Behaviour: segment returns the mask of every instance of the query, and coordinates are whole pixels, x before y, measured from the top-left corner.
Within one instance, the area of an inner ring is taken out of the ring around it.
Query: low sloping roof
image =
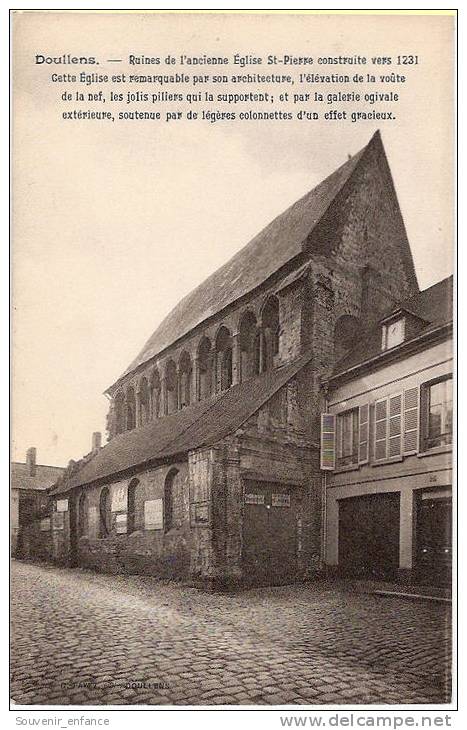
[[[32,477],[29,472],[29,465],[21,462],[13,462],[11,468],[11,485],[12,489],[16,489],[45,490],[55,483],[60,476],[64,472],[64,468],[60,467],[44,465],[36,465],[36,473]]]
[[[181,300],[165,318],[147,341],[138,355],[120,377],[118,381],[139,366],[161,352],[196,326],[257,287],[288,262],[303,251],[303,245],[318,222],[351,176],[372,141],[318,185],[278,216],[225,264],[211,275],[201,284]],[[372,139],[380,139],[377,132]]]
[[[141,427],[116,436],[76,473],[63,484],[58,485],[50,494],[64,493],[72,488],[106,478],[136,466],[143,465],[148,462],[183,454],[200,447],[212,445],[234,432],[306,364],[312,358],[309,352],[293,363],[271,371],[234,386],[220,394],[190,406],[172,415],[162,417]]]
[[[419,318],[418,324],[412,337],[391,350],[382,351],[381,346],[382,339],[380,322],[374,326],[368,331],[360,336],[355,347],[342,358],[337,365],[333,374],[334,377],[385,352],[393,352],[403,347],[420,335],[429,332],[452,322],[453,316],[453,277],[451,276],[418,293],[387,312],[381,320],[385,320],[400,310],[405,311]]]

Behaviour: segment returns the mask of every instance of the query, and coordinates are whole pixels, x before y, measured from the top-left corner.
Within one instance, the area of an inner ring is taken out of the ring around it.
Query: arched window
[[[88,504],[87,495],[83,492],[80,496],[78,506],[78,533],[80,537],[87,534],[88,526]]]
[[[156,368],[151,375],[150,384],[150,390],[151,410],[152,418],[156,420],[160,415],[161,386],[159,372]]]
[[[253,313],[247,312],[242,317],[239,329],[239,337],[241,361],[241,382],[254,375],[259,373],[259,359],[256,352],[257,348],[257,332],[256,319]]]
[[[137,512],[137,500],[136,502],[137,489],[139,484],[139,480],[135,478],[136,479],[132,479],[128,487],[127,518],[127,530],[128,534],[133,532],[137,529],[138,521],[136,516]]]
[[[165,480],[164,489],[164,530],[169,531],[176,523],[174,512],[175,492],[178,487],[178,477],[179,473],[177,469],[171,469],[169,472]]]
[[[279,303],[277,297],[271,295],[266,302],[263,308],[261,321],[262,331],[262,372],[271,369],[274,365],[274,357],[279,353]]]
[[[173,360],[169,360],[166,366],[165,373],[166,403],[166,413],[169,414],[176,412],[178,408],[177,385],[177,373],[176,366]]]
[[[143,425],[149,421],[149,389],[147,380],[144,376],[140,381],[138,394],[139,406],[139,425]]]
[[[335,362],[338,362],[344,355],[356,342],[360,333],[360,322],[356,317],[349,315],[342,315],[336,322],[334,330],[334,352]]]
[[[131,385],[126,392],[126,430],[133,430],[136,426],[136,402],[134,389]]]
[[[101,491],[99,505],[99,537],[103,538],[109,536],[111,529],[111,508],[110,493],[108,488],[104,487]]]
[[[216,339],[216,388],[217,392],[223,391],[229,388],[232,384],[232,340],[230,332],[224,325],[219,330]]]
[[[114,402],[115,416],[115,435],[122,433],[125,429],[125,410],[124,397],[123,392],[119,391],[115,396]]]
[[[254,348],[254,370],[255,374],[259,374],[261,371],[261,365],[262,343],[262,337],[261,332],[262,331],[258,330],[255,337]]]
[[[187,352],[183,352],[180,358],[179,365],[179,403],[180,409],[190,405],[191,399],[191,392],[192,370],[191,360],[190,356]]]
[[[209,397],[212,392],[212,365],[213,355],[211,341],[204,335],[198,347],[198,399],[202,400]]]

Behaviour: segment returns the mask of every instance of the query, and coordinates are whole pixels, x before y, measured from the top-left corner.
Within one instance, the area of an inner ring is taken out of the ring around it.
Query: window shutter
[[[419,412],[419,391],[418,386],[404,391],[404,423],[403,450],[404,454],[416,453],[418,449]]]
[[[358,457],[359,464],[363,464],[368,463],[369,459],[369,405],[366,404],[359,407],[359,434]]]
[[[389,397],[389,423],[388,446],[388,457],[391,458],[401,456],[402,452],[402,393]]]
[[[387,458],[387,426],[388,404],[387,398],[375,402],[375,424],[374,455],[375,461],[383,460]]]
[[[320,466],[321,470],[334,470],[335,466],[335,440],[336,418],[333,414],[326,413],[321,415],[321,433]]]

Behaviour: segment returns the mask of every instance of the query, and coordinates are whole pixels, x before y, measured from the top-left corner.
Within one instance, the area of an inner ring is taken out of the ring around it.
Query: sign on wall
[[[68,499],[64,499],[60,500],[57,500],[56,506],[56,510],[58,513],[62,513],[68,511]]]
[[[290,494],[272,494],[272,499],[271,503],[273,507],[290,507]]]
[[[120,483],[112,486],[111,512],[122,512],[127,510],[127,483]]]
[[[121,513],[116,515],[116,519],[115,523],[116,531],[119,534],[126,533],[127,531],[127,513]]]
[[[51,527],[51,522],[50,518],[42,518],[40,522],[40,531],[49,531]]]
[[[245,494],[244,499],[245,504],[258,505],[264,505],[265,501],[265,499],[264,494],[258,494],[248,493],[250,494]]]
[[[209,503],[199,504],[193,505],[194,511],[193,518],[194,524],[205,524],[209,522]]]
[[[144,527],[148,530],[163,529],[163,499],[156,499],[154,500],[149,500],[144,502]]]

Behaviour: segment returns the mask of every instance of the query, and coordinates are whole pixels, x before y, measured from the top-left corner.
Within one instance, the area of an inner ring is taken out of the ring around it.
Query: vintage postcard
[[[350,720],[350,711],[403,709],[409,719],[421,708],[445,727],[457,702],[451,628],[456,505],[453,477],[453,356],[455,11],[331,12],[271,11],[16,11],[12,11],[12,100],[13,460],[11,472],[11,697],[16,708],[281,710],[282,725],[296,725],[301,707],[308,716]]]

